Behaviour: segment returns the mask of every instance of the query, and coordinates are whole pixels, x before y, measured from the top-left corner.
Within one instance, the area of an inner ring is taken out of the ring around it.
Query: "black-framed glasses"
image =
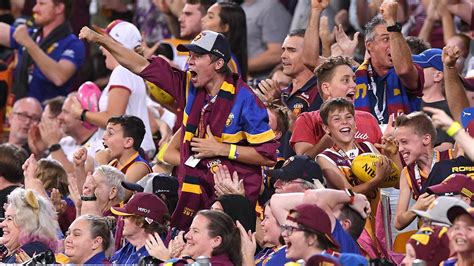
[[[28,121],[28,120],[34,123],[36,123],[40,122],[41,118],[42,117],[26,114],[28,113],[22,112],[13,112],[13,114],[17,116],[19,119],[20,120],[24,122]]]
[[[288,236],[292,235],[293,232],[298,231],[305,231],[304,229],[288,225],[282,225],[280,226],[281,234],[284,234],[286,231]]]

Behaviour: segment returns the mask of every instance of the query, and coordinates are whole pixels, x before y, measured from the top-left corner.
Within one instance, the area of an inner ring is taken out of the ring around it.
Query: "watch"
[[[96,201],[97,199],[98,198],[94,195],[89,196],[83,195],[81,195],[81,200],[84,201]]]
[[[59,143],[55,143],[57,144],[54,144],[50,146],[49,145],[48,151],[51,153],[57,151],[61,149],[61,145]]]
[[[87,109],[83,109],[83,112],[82,110],[80,117],[80,119],[83,123],[86,119],[86,114],[88,110]]]
[[[355,196],[354,192],[350,189],[345,189],[346,194],[349,196],[349,200],[348,204],[351,205],[353,204],[355,199]]]
[[[402,28],[402,24],[398,22],[395,23],[395,24],[391,26],[387,26],[387,31],[390,32],[401,32]]]

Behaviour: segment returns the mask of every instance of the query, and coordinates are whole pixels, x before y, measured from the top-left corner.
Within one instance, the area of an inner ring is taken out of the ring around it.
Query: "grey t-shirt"
[[[282,43],[288,33],[291,20],[291,15],[278,0],[256,0],[251,3],[243,3],[242,7],[246,15],[247,27],[248,58],[251,58],[257,56],[266,50],[266,43]]]

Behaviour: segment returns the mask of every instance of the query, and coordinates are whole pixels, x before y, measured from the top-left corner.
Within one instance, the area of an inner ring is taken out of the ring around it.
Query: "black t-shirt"
[[[474,163],[470,160],[463,156],[449,160],[443,160],[435,164],[433,168],[428,177],[428,179],[423,186],[422,191],[424,194],[426,188],[440,183],[445,180],[448,176],[452,174],[459,173],[464,174],[471,177],[474,177]]]
[[[450,112],[448,104],[446,100],[442,100],[444,101],[440,101],[428,103],[422,101],[421,105],[421,109],[425,107],[431,107],[443,110],[444,111],[451,117],[452,117],[451,113]],[[435,146],[437,146],[444,142],[454,143],[454,139],[448,136],[446,132],[443,130],[439,128],[436,129],[437,135],[437,137],[435,142]],[[431,118],[432,113],[428,113],[428,114]]]

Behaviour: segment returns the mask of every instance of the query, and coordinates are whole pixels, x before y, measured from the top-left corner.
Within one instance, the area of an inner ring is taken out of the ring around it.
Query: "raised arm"
[[[100,34],[94,31],[87,27],[83,27],[79,35],[79,38],[87,40],[89,42],[93,42],[103,47],[111,53],[118,62],[118,63],[126,68],[132,72],[136,74],[140,73],[144,69],[150,64],[146,58],[114,41],[112,38],[104,34]]]
[[[395,70],[395,71],[402,82],[409,90],[413,91],[417,91],[419,80],[419,76],[418,71],[414,64],[412,59],[410,50],[408,45],[404,37],[401,32],[389,32],[389,38],[391,55]],[[396,21],[397,15],[398,3],[393,1],[385,1],[380,8],[380,13],[382,14],[387,26],[392,26],[396,24],[397,20]]]
[[[467,96],[464,90],[464,87],[460,79],[456,66],[456,62],[460,55],[460,51],[458,47],[452,46],[445,46],[443,49],[442,58],[444,66],[444,77],[445,87],[450,89],[445,90],[446,95],[446,99],[452,116],[456,121],[460,122],[462,113],[464,109],[470,106]]]
[[[346,191],[331,189],[314,189],[312,190],[307,190],[304,194],[303,203],[315,204],[329,213],[333,213],[333,216],[338,217],[342,208],[347,204],[353,209],[359,213],[364,219],[369,215],[371,211],[369,202],[366,197],[362,194],[358,193],[354,193],[354,197],[352,200]]]
[[[436,127],[440,128],[445,131],[452,135],[458,145],[460,145],[466,155],[472,160],[474,159],[474,149],[472,148],[474,145],[474,139],[466,132],[462,128],[459,122],[454,122],[443,110],[429,107],[426,107],[422,110],[432,113],[432,120]]]
[[[447,43],[449,39],[455,35],[456,33],[455,24],[453,15],[449,10],[444,0],[438,0],[440,1],[438,5],[439,11],[441,16],[443,31],[443,38],[445,43]]]
[[[303,203],[304,193],[281,193],[275,194],[271,197],[270,205],[272,212],[279,224],[284,224],[290,210]]]
[[[76,73],[77,69],[76,65],[71,60],[65,59],[61,59],[57,61],[52,58],[46,53],[39,46],[30,36],[26,25],[20,25],[15,30],[13,36],[16,42],[24,47],[34,61],[36,65],[47,78],[49,80],[56,86],[62,86]],[[85,52],[83,45],[79,54],[77,50],[74,56],[83,57]],[[0,30],[0,38],[3,38],[3,30]]]
[[[423,40],[427,42],[430,42],[432,30],[435,22],[440,19],[439,12],[437,11],[438,5],[438,1],[440,0],[433,0],[431,1],[430,1],[426,10],[426,18],[423,23],[422,27],[419,33],[418,37]],[[444,22],[443,25],[444,27]]]
[[[316,68],[319,64],[320,60],[319,56],[320,50],[319,34],[320,20],[321,14],[325,8],[329,5],[329,0],[311,0],[311,8],[310,17],[308,21],[308,26],[305,32],[304,43],[304,49],[303,51],[305,55],[303,59],[305,65],[312,70]]]

